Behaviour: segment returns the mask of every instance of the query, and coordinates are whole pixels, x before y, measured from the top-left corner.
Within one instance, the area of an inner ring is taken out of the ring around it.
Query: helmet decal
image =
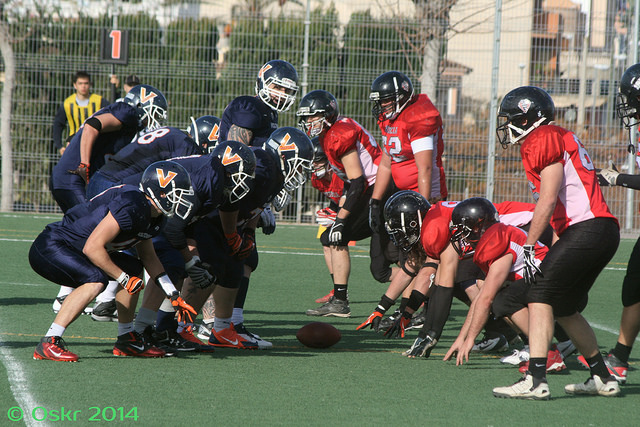
[[[531,105],[531,101],[528,99],[523,99],[518,102],[518,107],[523,113],[527,113]]]
[[[172,171],[167,171],[167,173],[165,176],[165,172],[162,168],[157,168],[156,171],[158,178],[158,182],[161,188],[166,188],[169,184],[177,175],[177,173]]]
[[[231,146],[227,146],[222,157],[221,161],[224,167],[234,163],[239,162],[242,160],[239,154],[237,153],[233,153],[233,150]]]
[[[156,97],[157,97],[157,94],[156,93],[152,91],[151,91],[148,95],[146,91],[146,87],[142,86],[140,92],[140,98],[142,103],[144,103]]]
[[[263,65],[263,66],[259,71],[259,77],[263,77],[265,72],[272,68],[272,66],[268,63],[267,63]]]
[[[219,137],[219,125],[216,123],[212,129],[207,139],[209,140],[207,141],[217,141]]]
[[[291,135],[287,132],[284,137],[283,136],[282,141],[280,145],[280,151],[295,151],[297,148],[295,142],[288,143],[291,139]]]

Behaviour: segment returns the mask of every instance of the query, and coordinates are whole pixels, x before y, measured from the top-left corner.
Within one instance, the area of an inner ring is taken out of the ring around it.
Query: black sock
[[[334,297],[340,300],[346,301],[348,299],[347,294],[347,284],[334,284]]]
[[[546,373],[547,357],[541,357],[539,358],[530,358],[529,363],[529,371],[534,379],[534,386],[537,386],[536,382],[546,381]]]
[[[430,296],[430,308],[427,312],[425,322],[426,329],[431,331],[430,336],[436,339],[439,339],[450,312],[453,296],[453,288],[442,287],[438,285],[434,285],[435,287]]]
[[[389,308],[395,304],[395,301],[391,299],[384,294],[381,298],[377,308],[383,313],[385,313]]]
[[[585,358],[586,362],[588,363],[591,375],[593,378],[593,375],[598,375],[603,381],[609,378],[610,374],[604,362],[602,354],[598,352],[596,355],[590,358]]]
[[[237,293],[234,305],[234,308],[243,308],[247,295],[250,278],[243,276],[240,282],[240,286]]]
[[[409,299],[410,298],[402,297],[399,308],[398,310],[402,313],[406,307],[408,303]]]
[[[628,362],[629,357],[632,350],[632,347],[624,345],[619,342],[617,342],[615,347],[611,352],[614,356],[618,358],[621,362],[626,363]]]

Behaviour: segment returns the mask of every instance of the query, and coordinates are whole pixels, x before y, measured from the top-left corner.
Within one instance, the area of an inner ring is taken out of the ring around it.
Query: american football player
[[[616,252],[620,237],[618,221],[610,212],[597,181],[594,165],[586,149],[575,134],[554,124],[555,114],[554,102],[545,90],[532,86],[523,86],[514,89],[505,95],[499,107],[497,129],[498,140],[503,146],[518,145],[525,172],[536,203],[533,219],[524,246],[524,278],[531,286],[528,292],[530,336],[530,366],[523,378],[511,386],[493,388],[493,394],[497,397],[545,400],[551,397],[545,375],[548,348],[553,332],[554,315],[589,364],[591,376],[585,383],[566,385],[565,392],[569,394],[589,394],[612,396],[620,394],[618,383],[610,373],[599,350],[595,335],[578,309],[597,277]],[[539,267],[535,263],[534,245],[549,222],[552,226],[558,238]]]
[[[167,103],[163,94],[152,86],[141,85],[134,88],[123,102],[116,102],[101,109],[87,119],[78,132],[74,135],[58,163],[54,166],[50,180],[50,189],[53,197],[64,213],[73,206],[86,201],[86,186],[93,174],[104,165],[105,159],[130,143],[138,132],[148,127],[153,127],[166,118]],[[62,287],[55,300],[62,300],[72,289]],[[58,304],[54,303],[54,311]]]
[[[318,136],[321,145],[334,172],[345,182],[344,199],[338,211],[334,222],[329,231],[328,238],[330,244],[334,285],[334,295],[324,304],[316,309],[307,310],[306,314],[312,316],[327,316],[350,317],[350,311],[347,291],[350,266],[350,259],[347,243],[352,240],[356,241],[369,237],[372,233],[368,226],[368,212],[367,205],[372,193],[380,156],[380,151],[372,135],[353,119],[340,116],[337,100],[331,93],[323,90],[314,90],[305,95],[300,102],[296,113],[299,118],[299,126],[310,136]],[[373,258],[384,252],[378,235],[371,239],[372,264]]]
[[[404,74],[397,71],[389,71],[378,76],[371,85],[370,98],[373,104],[373,112],[382,133],[382,147],[383,153],[376,179],[376,186],[371,199],[373,225],[380,221],[381,200],[391,178],[399,190],[413,190],[419,192],[432,203],[448,198],[442,156],[444,147],[442,121],[440,114],[426,94],[415,94],[411,80]]]
[[[310,170],[313,151],[311,140],[297,128],[283,127],[273,132],[262,148],[251,147],[257,159],[254,185],[247,196],[238,203],[238,215],[237,232],[243,236],[243,241],[252,241],[254,245],[236,256],[230,253],[224,231],[222,218],[215,212],[195,224],[193,235],[203,261],[211,265],[218,279],[217,285],[213,291],[215,307],[215,319],[203,319],[210,327],[201,328],[199,337],[208,335],[208,344],[217,347],[226,347],[242,349],[267,349],[272,347],[272,343],[248,331],[244,323],[244,305],[249,286],[251,273],[258,267],[258,252],[255,243],[255,231],[262,209],[285,187],[293,191],[303,185]],[[193,295],[194,299],[187,298],[198,309],[202,307],[207,295],[186,291],[187,295]]]
[[[148,165],[157,161],[178,157],[202,154],[201,148],[183,131],[177,128],[169,127],[162,127],[142,133],[132,142],[117,152],[106,161],[105,165],[95,172],[87,186],[87,198],[92,198],[109,187],[119,184],[126,178],[133,175],[139,176]],[[96,299],[96,303],[91,312],[92,319],[98,321],[115,321],[117,314],[115,304],[115,293],[117,289],[117,282],[111,281],[105,290]]]
[[[221,120],[217,117],[209,115],[199,117],[198,119],[191,118],[191,122],[187,129],[187,133],[191,136],[202,150],[207,153],[212,151],[218,143],[219,138],[220,126]]]
[[[236,141],[228,141],[219,144],[210,154],[172,159],[190,173],[194,193],[187,198],[191,203],[190,209],[178,209],[176,215],[169,219],[162,234],[153,240],[160,259],[175,283],[180,283],[187,275],[197,288],[206,289],[215,283],[215,277],[210,267],[201,261],[197,246],[190,242],[190,227],[199,219],[219,208],[225,211],[227,225],[225,230],[234,246],[230,249],[234,255],[252,245],[244,240],[234,229],[238,210],[234,205],[248,194],[253,184],[256,164],[255,156],[250,148]],[[174,315],[172,308],[165,303],[159,311],[162,300],[152,286],[149,292],[145,292],[141,306],[136,317],[135,327],[138,332],[144,332],[147,327],[156,323],[156,334],[162,334],[165,342],[173,340],[170,333],[164,333],[173,327],[172,322]],[[186,330],[180,329],[178,333],[184,338],[195,343],[199,351],[211,351],[210,347],[204,345],[193,336],[191,329]],[[125,179],[124,183],[135,182],[140,178],[134,175]],[[188,348],[177,348],[177,350],[188,350]]]
[[[152,164],[144,172],[139,186],[124,185],[111,188],[85,203],[77,205],[66,213],[62,221],[50,224],[45,229],[35,240],[29,252],[29,261],[34,271],[46,279],[63,286],[75,288],[65,299],[53,323],[34,351],[33,358],[59,361],[77,361],[79,356],[67,350],[62,336],[65,330],[106,285],[109,279],[117,280],[121,288],[117,294],[118,316],[118,337],[112,353],[117,356],[163,357],[165,352],[148,344],[133,328],[133,319],[139,292],[145,287],[142,278],[143,267],[153,277],[161,290],[162,298],[168,298],[172,306],[178,309],[180,315],[188,317],[195,312],[180,296],[155,253],[151,238],[160,232],[165,223],[165,217],[173,217],[180,207],[190,209],[190,203],[186,198],[193,193],[189,173],[177,163],[164,161]],[[135,246],[137,257],[121,251]]]
[[[271,134],[278,126],[278,113],[288,110],[295,100],[298,89],[298,75],[296,70],[289,62],[279,59],[266,62],[259,70],[256,82],[256,96],[240,96],[231,101],[223,113],[221,119],[219,141],[232,140],[239,141],[247,145],[262,146]]]

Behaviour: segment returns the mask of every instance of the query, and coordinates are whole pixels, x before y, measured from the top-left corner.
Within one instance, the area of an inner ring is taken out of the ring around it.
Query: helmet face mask
[[[618,93],[616,99],[616,112],[617,116],[621,119],[625,127],[628,129],[639,124],[640,122],[640,103],[636,98],[636,102],[632,101],[633,97],[628,97],[622,93]]]
[[[391,71],[382,74],[372,83],[369,97],[373,104],[372,111],[373,115],[379,121],[390,120],[394,120],[412,100],[414,95],[414,90],[410,79],[405,75],[397,71]]]
[[[165,216],[170,217],[175,215],[185,220],[192,210],[193,204],[187,197],[194,195],[194,191],[191,185],[191,181],[188,172],[180,165],[174,162],[168,161],[160,161],[152,164],[145,170],[141,179],[140,188],[144,193],[152,199],[154,203],[162,212]]]
[[[323,90],[314,90],[305,95],[300,102],[296,114],[299,118],[299,122],[298,126],[311,138],[319,136],[332,126],[337,121],[339,114],[339,107],[336,99],[330,92]]]
[[[296,96],[298,89],[298,77],[297,72],[293,66],[286,61],[280,60],[272,60],[263,65],[259,71],[256,83],[256,93],[262,101],[277,112],[282,112],[288,110],[295,101]]]
[[[226,199],[231,203],[236,203],[247,195],[251,190],[255,176],[256,160],[254,153],[248,146],[236,141],[226,141],[217,145],[209,155],[219,158],[224,168],[225,175],[223,192]]]
[[[495,207],[489,200],[479,197],[472,197],[461,202],[453,209],[450,225],[450,238],[452,245],[458,254],[460,258],[471,255],[475,251],[475,247],[486,230],[492,225],[499,222],[499,218],[498,213]]]
[[[409,252],[420,239],[423,218],[431,206],[423,196],[416,192],[409,190],[404,190],[396,193],[389,198],[385,204],[383,211],[385,220],[385,228],[395,246],[405,252]]]
[[[546,91],[537,87],[531,86],[524,86],[515,89],[506,94],[502,101],[498,113],[496,131],[499,143],[505,148],[511,145],[519,143],[534,130],[540,126],[548,124],[555,119],[555,107],[553,101]]]
[[[277,158],[284,178],[284,189],[290,193],[303,185],[306,181],[312,170],[312,162],[314,158],[314,149],[311,141],[303,131],[292,127],[281,127],[274,131],[265,143],[263,148]]]
[[[138,125],[141,129],[152,130],[163,126],[166,122],[168,105],[165,97],[159,90],[149,85],[137,85],[130,90],[123,99],[124,102],[134,107],[138,113]]]
[[[219,137],[220,123],[221,121],[218,117],[207,115],[199,117],[198,119],[190,118],[191,122],[187,129],[187,132],[206,153],[212,152],[218,142]]]

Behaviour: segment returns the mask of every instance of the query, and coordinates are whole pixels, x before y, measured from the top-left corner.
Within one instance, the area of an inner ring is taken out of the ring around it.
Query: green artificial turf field
[[[115,323],[99,323],[84,315],[69,327],[64,336],[70,349],[81,357],[77,364],[32,360],[33,349],[54,318],[51,305],[59,288],[32,272],[27,257],[30,244],[45,224],[58,218],[30,215],[0,214],[0,360],[5,370],[0,377],[0,425],[87,425],[99,421],[141,426],[178,425],[380,425],[539,426],[637,426],[640,415],[640,377],[632,368],[621,398],[566,396],[562,388],[568,383],[585,381],[588,376],[572,355],[567,362],[569,370],[548,376],[553,400],[541,402],[496,399],[491,394],[492,387],[511,384],[520,377],[517,368],[499,364],[499,355],[474,356],[462,368],[441,360],[466,316],[466,306],[455,300],[442,338],[429,359],[411,360],[400,356],[411,344],[418,331],[408,331],[408,338],[391,340],[369,330],[354,330],[372,311],[387,286],[374,281],[369,272],[366,241],[352,248],[352,272],[349,287],[352,318],[321,318],[339,328],[343,339],[331,349],[315,350],[303,347],[295,338],[296,331],[306,323],[320,319],[305,316],[305,310],[316,306],[314,300],[332,289],[313,226],[280,225],[272,236],[257,235],[261,263],[252,278],[245,310],[245,323],[250,330],[273,342],[274,348],[266,351],[218,350],[212,354],[199,354],[161,359],[114,358],[111,353],[117,330]],[[584,316],[592,323],[603,352],[615,344],[621,310],[620,291],[626,263],[635,240],[623,240],[616,256],[595,284]],[[638,355],[632,353],[631,366],[638,368]],[[19,422],[11,423],[10,419],[24,416]],[[58,422],[63,407],[64,421]]]

